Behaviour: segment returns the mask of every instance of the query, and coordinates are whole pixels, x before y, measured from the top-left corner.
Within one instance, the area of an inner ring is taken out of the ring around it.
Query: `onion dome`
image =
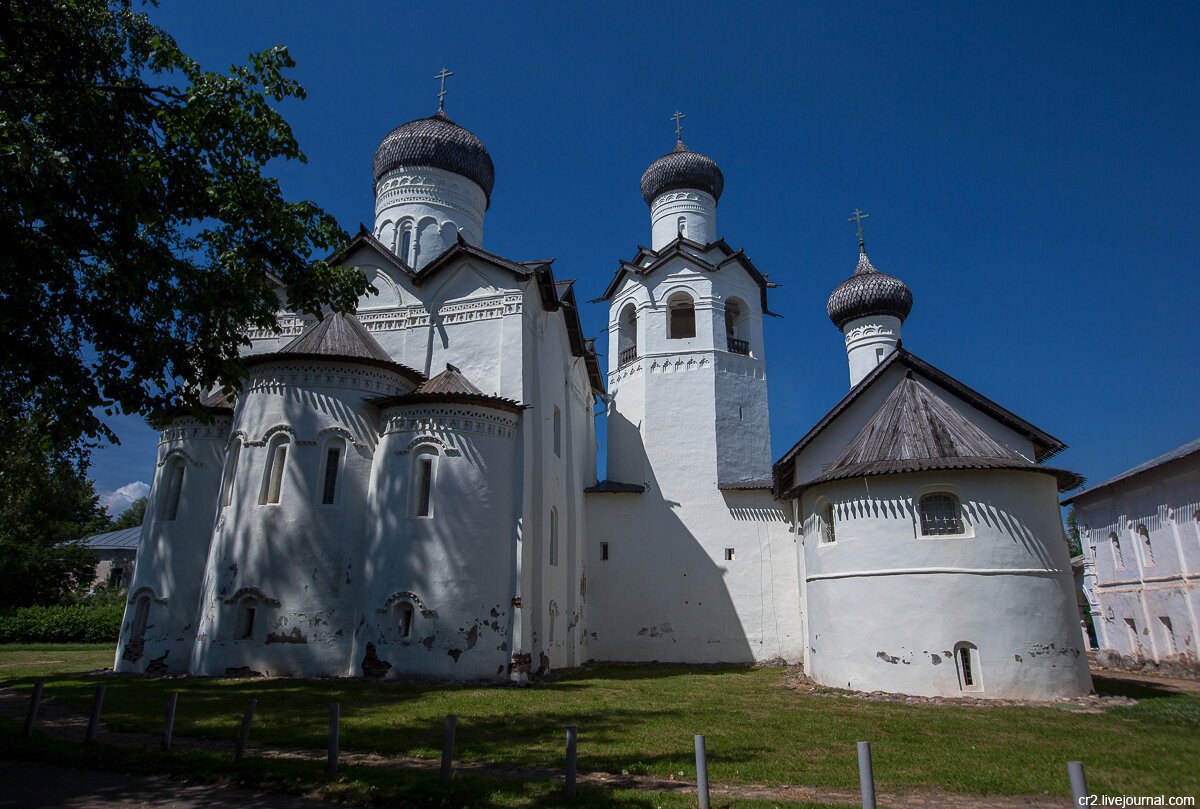
[[[723,175],[716,163],[705,155],[690,151],[679,139],[672,152],[657,159],[643,173],[640,184],[641,194],[648,205],[652,205],[654,199],[668,191],[682,189],[696,189],[709,194],[718,201],[725,185]]]
[[[851,277],[837,286],[828,299],[827,312],[834,324],[841,330],[850,320],[870,315],[890,315],[896,317],[903,323],[913,307],[913,297],[910,288],[901,280],[877,270],[870,262],[863,247],[860,243],[860,255],[857,267]]]
[[[489,200],[494,184],[494,167],[491,157],[482,143],[474,134],[450,120],[440,108],[434,116],[409,122],[394,129],[385,137],[375,153],[373,170],[376,183],[391,170],[406,167],[429,167],[442,169],[470,179],[481,187]]]

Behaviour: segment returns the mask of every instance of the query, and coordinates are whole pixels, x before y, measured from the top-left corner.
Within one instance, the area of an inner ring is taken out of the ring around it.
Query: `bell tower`
[[[771,465],[763,335],[767,282],[741,250],[734,251],[716,236],[716,209],[725,181],[715,161],[684,146],[677,123],[682,116],[676,113],[677,139],[672,151],[652,162],[641,178],[641,193],[651,213],[651,248],[641,248],[632,261],[623,262],[605,296],[609,302],[609,349],[608,478],[624,482],[657,484],[665,492],[765,480]]]

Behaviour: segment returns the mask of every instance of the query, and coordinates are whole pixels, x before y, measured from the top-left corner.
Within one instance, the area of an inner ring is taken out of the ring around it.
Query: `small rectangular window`
[[[256,615],[256,606],[244,605],[239,616],[236,639],[250,639],[253,635],[254,626]]]
[[[609,561],[609,542],[600,542],[600,555],[601,561]]]
[[[321,503],[328,506],[335,502],[336,489],[340,454],[340,447],[330,447],[327,451]]]
[[[726,561],[730,561],[734,560],[734,555],[735,549],[727,547],[724,551],[724,557]]]
[[[418,464],[417,497],[416,516],[431,516],[432,458],[420,458]]]
[[[113,567],[110,571],[107,586],[114,589],[120,587],[122,577],[123,573],[123,569],[119,567]]]
[[[398,608],[398,616],[397,627],[399,635],[402,640],[409,640],[411,636],[413,618],[414,610],[412,605],[407,603],[401,603]]]

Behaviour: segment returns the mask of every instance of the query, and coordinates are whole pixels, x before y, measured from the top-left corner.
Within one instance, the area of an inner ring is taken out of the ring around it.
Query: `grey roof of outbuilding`
[[[897,473],[936,470],[992,469],[1040,472],[1055,476],[1062,491],[1077,485],[1081,477],[1069,471],[1042,466],[1027,459],[995,439],[946,402],[909,371],[875,414],[849,443],[829,468],[811,480],[793,487],[784,497],[793,497],[810,486],[829,481]]]
[[[910,288],[900,279],[877,270],[870,262],[864,248],[860,247],[859,261],[852,276],[837,286],[831,294],[827,302],[827,312],[830,318],[839,329],[855,318],[883,314],[897,316],[902,323],[911,311],[913,304],[913,297]]]
[[[655,198],[668,191],[682,189],[694,189],[706,192],[718,201],[723,190],[724,178],[717,164],[710,158],[702,154],[690,151],[679,139],[672,151],[651,163],[641,177],[640,186],[641,193],[647,205],[652,205]]]
[[[431,167],[447,170],[471,180],[480,186],[489,202],[495,179],[493,163],[489,153],[477,136],[451,120],[440,110],[431,117],[408,122],[392,130],[382,141],[375,154],[373,166],[374,177],[377,182],[393,169],[404,167]]]
[[[141,534],[141,525],[135,527],[93,535],[79,541],[80,544],[95,550],[136,550]]]
[[[1200,437],[1172,450],[1131,468],[1119,474],[1083,491],[1077,493],[1062,501],[1062,505],[1068,505],[1079,498],[1093,494],[1120,481],[1130,478],[1170,462],[1181,459],[1200,452]]]

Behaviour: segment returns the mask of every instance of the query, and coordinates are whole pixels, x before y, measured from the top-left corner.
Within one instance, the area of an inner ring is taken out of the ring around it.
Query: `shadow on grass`
[[[1093,675],[1094,688],[1101,694],[1129,697],[1138,701],[1136,705],[1113,707],[1107,713],[1117,718],[1131,719],[1178,727],[1200,729],[1200,696],[1182,693],[1171,688],[1148,683]]]
[[[343,765],[337,775],[328,773],[319,759],[305,761],[249,757],[234,763],[226,754],[209,750],[181,750],[164,753],[154,749],[123,748],[100,744],[87,747],[49,739],[39,733],[31,740],[22,739],[15,724],[0,720],[0,758],[51,763],[70,762],[70,767],[107,770],[316,798],[365,805],[405,806],[414,809],[547,809],[566,806],[588,809],[607,807],[638,809],[691,807],[695,802],[694,794],[645,793],[580,786],[574,799],[565,798],[561,781],[500,778],[456,773],[449,785],[440,784],[436,773],[409,771],[381,766]],[[114,786],[112,779],[75,772],[68,783],[54,783],[54,799],[103,798],[126,799],[131,789],[153,788],[160,797],[172,797],[173,784],[130,785],[127,774]],[[271,795],[214,793],[209,796],[213,808],[266,809],[278,805]],[[826,804],[770,801],[769,806],[796,809],[822,809]],[[764,806],[757,802],[716,799],[713,806]]]
[[[252,746],[322,750],[327,743],[328,703],[341,703],[340,741],[343,749],[390,756],[439,757],[446,713],[458,715],[455,755],[460,760],[535,767],[562,767],[567,724],[579,727],[579,768],[586,771],[695,775],[692,734],[711,731],[701,725],[691,703],[651,706],[624,701],[610,702],[592,694],[581,700],[554,699],[559,683],[530,688],[502,690],[431,684],[386,684],[331,680],[227,680],[66,677],[46,683],[46,696],[86,716],[98,681],[107,686],[103,715],[105,726],[116,732],[160,733],[168,691],[180,692],[175,728],[177,738],[189,737],[233,744],[247,699],[258,700],[250,737]],[[730,741],[713,751],[713,760],[733,767],[748,764],[772,752],[766,739]],[[649,667],[617,667],[618,673]],[[673,676],[681,673],[677,667],[665,667]],[[574,688],[589,689],[585,682],[575,682]],[[638,675],[664,676],[638,670]]]

